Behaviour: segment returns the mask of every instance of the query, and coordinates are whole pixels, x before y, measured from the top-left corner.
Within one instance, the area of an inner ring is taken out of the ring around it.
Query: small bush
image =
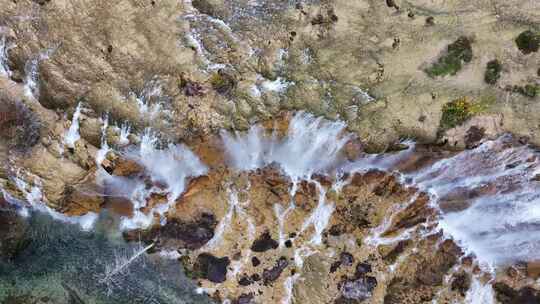
[[[215,90],[219,93],[222,94],[227,94],[231,92],[236,86],[236,81],[234,77],[234,76],[223,70],[221,68],[217,73],[213,74],[210,79],[210,83],[214,89]]]
[[[535,98],[538,94],[540,90],[540,86],[533,84],[528,84],[524,86],[515,86],[511,87],[511,91],[522,95],[531,98]]]
[[[473,104],[469,98],[465,97],[461,97],[448,103],[443,106],[442,111],[442,115],[440,123],[440,130],[447,130],[455,127],[460,125],[482,109],[479,107],[481,106]]]
[[[463,63],[467,63],[471,61],[473,56],[473,53],[470,39],[466,37],[462,36],[452,43],[448,45],[446,53],[438,59],[438,61],[424,71],[431,77],[443,76],[450,75],[456,75],[461,69]]]
[[[502,66],[499,61],[496,58],[495,60],[489,61],[487,64],[486,72],[485,73],[485,82],[492,85],[496,84],[500,77],[500,75],[502,70]]]
[[[536,33],[529,30],[523,32],[517,37],[515,41],[519,50],[524,54],[528,54],[539,51],[540,46],[540,33]]]

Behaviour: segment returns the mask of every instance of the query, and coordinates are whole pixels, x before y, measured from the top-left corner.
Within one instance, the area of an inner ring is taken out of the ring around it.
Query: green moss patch
[[[486,68],[485,75],[484,79],[486,83],[493,85],[496,84],[500,77],[501,72],[502,70],[502,66],[499,61],[496,58],[495,60],[489,61]]]
[[[462,36],[452,43],[448,45],[446,53],[439,58],[438,61],[426,69],[424,70],[430,77],[434,77],[450,75],[455,75],[462,69],[463,63],[467,63],[471,61],[473,56],[473,53],[470,39],[466,37]]]
[[[523,32],[517,37],[515,41],[519,50],[524,54],[528,54],[539,51],[540,46],[540,33],[538,32],[534,32],[530,30],[528,30]]]

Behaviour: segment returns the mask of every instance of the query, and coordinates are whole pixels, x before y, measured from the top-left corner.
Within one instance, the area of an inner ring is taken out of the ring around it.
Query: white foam
[[[100,166],[105,159],[107,154],[110,150],[107,140],[108,117],[107,115],[106,115],[104,119],[102,119],[101,138],[101,145],[100,149],[96,152],[95,160],[98,167],[100,167]]]
[[[285,294],[281,302],[283,304],[290,304],[292,300],[293,296],[293,291],[294,285],[300,276],[299,274],[294,274],[286,279],[284,283],[284,288]]]
[[[53,218],[57,220],[73,224],[78,224],[83,230],[88,231],[92,229],[98,217],[97,213],[89,212],[80,216],[67,216],[52,209],[44,203],[45,197],[42,195],[41,188],[39,181],[36,181],[37,184],[31,187],[20,177],[15,177],[14,180],[17,187],[24,195],[27,203],[29,204],[32,209],[49,214]]]
[[[311,244],[316,245],[322,245],[322,234],[324,230],[327,227],[331,217],[335,208],[334,204],[330,202],[326,202],[326,191],[319,182],[312,180],[311,182],[315,184],[317,189],[319,193],[319,198],[317,206],[312,213],[304,222],[301,229],[301,232],[305,231],[309,226],[313,225],[315,231],[310,241]]]
[[[448,195],[464,192],[466,200],[471,206],[459,211],[443,211],[439,224],[447,236],[454,238],[469,253],[474,252],[483,266],[491,267],[499,264],[524,260],[537,259],[540,248],[540,214],[539,210],[540,198],[538,182],[531,181],[539,164],[538,160],[531,158],[532,152],[528,147],[508,147],[509,136],[505,136],[496,140],[487,142],[475,149],[462,152],[451,158],[442,160],[414,175],[413,183],[418,185],[420,189],[431,193],[434,199],[434,207],[438,201]],[[481,189],[490,187],[495,188],[491,192],[481,193]],[[479,193],[472,196],[466,193]]]
[[[465,299],[465,303],[470,304],[495,304],[494,296],[494,292],[491,284],[487,283],[483,284],[476,276],[473,276],[470,288],[467,293]]]
[[[79,102],[73,115],[70,127],[69,127],[68,131],[64,136],[64,144],[68,146],[69,148],[73,148],[75,147],[75,143],[80,139],[79,128],[79,120],[81,113],[82,106],[80,102]]]
[[[130,134],[131,130],[131,126],[127,123],[123,123],[120,129],[120,134],[118,144],[122,146],[128,145],[130,143],[128,138]]]
[[[283,93],[292,85],[294,85],[294,82],[287,81],[285,78],[279,77],[272,81],[267,79],[266,79],[261,83],[261,87],[263,92],[272,92]]]
[[[130,93],[136,100],[139,111],[140,116],[146,120],[151,121],[159,117],[163,109],[159,99],[162,95],[162,87],[160,83],[156,80],[152,80],[145,84],[145,85],[139,94]]]
[[[246,134],[237,133],[233,135],[222,131],[222,138],[224,142],[225,150],[232,166],[237,169],[247,171],[264,167],[275,162],[294,181],[310,178],[313,173],[322,173],[339,163],[341,150],[350,137],[345,132],[345,125],[342,121],[331,122],[304,112],[298,112],[291,120],[288,133],[283,140],[274,135],[270,136],[266,135],[260,126],[252,126]]]
[[[56,48],[52,48],[44,51],[40,53],[37,57],[26,62],[25,67],[25,72],[26,76],[24,82],[24,90],[25,96],[36,101],[39,97],[39,92],[38,79],[39,75],[38,71],[40,62],[49,59],[52,52],[56,51]]]
[[[224,217],[219,223],[215,230],[214,235],[210,241],[205,245],[205,248],[211,249],[215,248],[219,246],[223,240],[223,237],[225,233],[230,227],[236,209],[239,204],[238,194],[237,191],[232,189],[229,186],[227,190],[229,194],[228,204],[229,204],[227,213]]]
[[[163,216],[176,202],[179,196],[184,192],[187,180],[191,177],[194,177],[206,174],[207,168],[199,159],[195,154],[182,144],[175,144],[169,143],[165,149],[158,149],[158,142],[159,140],[155,133],[148,129],[143,135],[141,141],[140,146],[136,151],[132,151],[129,155],[142,165],[150,176],[152,182],[160,187],[154,186],[148,189],[143,180],[137,178],[133,179],[116,177],[111,177],[105,172],[101,172],[103,182],[113,185],[117,185],[123,193],[119,194],[130,199],[134,206],[134,216],[130,218],[124,217],[121,223],[121,229],[147,228],[153,221],[154,214],[160,215],[163,225],[166,219]],[[150,212],[144,213],[138,209],[147,206],[147,201],[152,193],[163,194],[167,196],[167,202],[154,207]]]
[[[12,74],[7,64],[7,54],[8,48],[6,36],[0,35],[0,76],[8,77]]]

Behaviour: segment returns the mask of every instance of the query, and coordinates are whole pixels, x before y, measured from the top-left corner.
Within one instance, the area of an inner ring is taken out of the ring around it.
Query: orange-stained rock
[[[144,170],[143,166],[134,160],[120,157],[120,158],[116,159],[114,163],[114,168],[112,173],[113,175],[122,176],[130,176],[135,175],[140,173]]]
[[[129,217],[133,216],[133,204],[129,199],[122,197],[108,197],[106,198],[104,207],[112,212],[121,216],[125,216]]]
[[[97,186],[90,184],[85,185],[79,185],[66,187],[64,198],[60,207],[60,210],[67,215],[72,216],[78,216],[83,215],[89,212],[94,212],[98,213],[105,201],[103,196],[100,195],[101,192]]]

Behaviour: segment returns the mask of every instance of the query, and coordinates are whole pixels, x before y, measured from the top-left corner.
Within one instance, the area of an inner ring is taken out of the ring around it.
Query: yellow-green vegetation
[[[462,36],[452,43],[448,45],[446,53],[439,58],[437,62],[436,62],[424,71],[431,77],[443,76],[450,75],[455,75],[461,70],[463,63],[467,63],[471,61],[473,56],[473,53],[470,39],[464,36]]]
[[[524,54],[529,54],[535,52],[537,52],[540,48],[540,32],[534,32],[530,30],[528,30],[523,32],[517,37],[515,41],[520,51]]]
[[[214,73],[211,77],[209,81],[212,86],[218,93],[222,94],[226,94],[230,92],[235,86],[236,82],[233,76],[222,70],[217,71],[219,72]]]
[[[477,103],[468,97],[461,97],[444,105],[442,109],[442,114],[440,124],[440,129],[444,131],[455,127],[460,125],[473,116],[479,113],[484,112],[493,101],[493,97],[487,97],[481,98]]]

